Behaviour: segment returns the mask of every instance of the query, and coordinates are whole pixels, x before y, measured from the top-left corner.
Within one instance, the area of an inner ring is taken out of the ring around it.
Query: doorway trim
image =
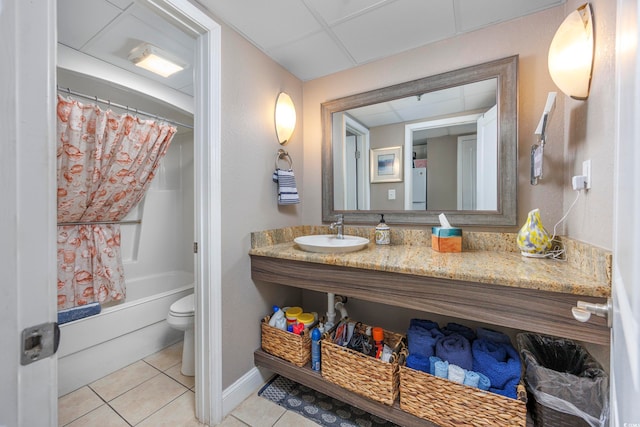
[[[404,149],[405,157],[404,162],[405,166],[404,171],[404,192],[405,196],[404,205],[405,210],[412,210],[412,200],[408,195],[412,195],[412,180],[413,158],[413,134],[415,131],[473,123],[477,121],[481,114],[469,114],[460,116],[441,119],[431,120],[407,124],[405,126],[405,138]]]
[[[221,26],[202,10],[187,0],[142,0],[144,4],[158,13],[166,19],[178,24],[183,30],[196,38],[194,77],[194,146],[195,168],[195,237],[197,245],[195,275],[195,324],[196,416],[200,422],[210,425],[215,425],[221,422],[223,414],[222,403],[222,309],[221,246],[221,172]]]
[[[194,239],[198,249],[195,253],[195,324],[196,416],[200,422],[210,425],[218,424],[223,418],[222,369],[221,264],[221,242],[213,236],[221,236],[221,176],[220,172],[221,140],[220,126],[221,84],[221,27],[204,12],[186,0],[138,0],[142,4],[195,39],[194,80],[194,98],[125,71],[118,72],[116,67],[105,68],[104,63],[94,64],[86,58],[77,59],[78,55],[75,51],[61,47],[58,64],[64,68],[90,75],[127,87],[144,88],[144,92],[153,97],[194,115],[194,161],[195,203],[194,210],[195,230]]]

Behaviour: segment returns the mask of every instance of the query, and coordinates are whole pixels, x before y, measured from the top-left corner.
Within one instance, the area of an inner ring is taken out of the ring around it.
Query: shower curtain
[[[176,127],[150,120],[143,120],[128,114],[119,115],[110,110],[104,111],[96,105],[83,103],[58,96],[57,117],[57,223],[84,223],[79,225],[59,225],[57,242],[58,276],[58,310],[91,303],[124,300],[126,292],[120,245],[120,225],[103,223],[121,221],[143,197],[153,178],[160,161],[165,154],[176,131]]]

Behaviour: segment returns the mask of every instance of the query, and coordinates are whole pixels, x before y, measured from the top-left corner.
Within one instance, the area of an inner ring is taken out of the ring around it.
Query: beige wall
[[[404,209],[404,182],[391,182],[389,183],[376,183],[371,185],[370,190],[370,205],[372,209],[377,211],[392,210],[400,210]],[[404,147],[404,127],[401,123],[375,127],[370,129],[370,148],[381,148],[399,146]],[[396,192],[396,196],[395,200],[388,200],[388,191],[393,188]]]
[[[427,206],[435,209],[444,211],[449,210],[455,210],[457,205],[457,136],[442,136],[444,137],[429,138],[427,145],[427,159],[429,159],[427,170]]]
[[[222,41],[222,233],[222,247],[223,387],[227,387],[254,367],[253,351],[260,346],[260,319],[270,311],[272,304],[288,304],[299,303],[300,291],[286,287],[252,281],[250,275],[250,232],[301,224],[301,206],[278,207],[276,199],[276,185],[271,180],[277,151],[280,147],[276,139],[273,117],[276,98],[281,89],[289,93],[300,112],[302,105],[302,83],[235,32],[223,26]],[[302,203],[306,203],[303,187],[302,162],[303,155],[302,132],[303,116],[299,114],[298,124],[290,142],[284,147],[292,157]]]
[[[269,311],[272,303],[292,304],[302,298],[301,293],[290,288],[252,281],[250,277],[250,232],[292,225],[321,223],[321,145],[320,104],[325,101],[516,54],[520,55],[519,72],[519,135],[518,222],[523,223],[529,210],[540,207],[544,223],[551,228],[573,201],[573,193],[570,189],[570,176],[580,171],[582,159],[591,158],[594,187],[576,206],[568,221],[566,231],[570,236],[606,248],[611,248],[613,169],[613,64],[615,28],[615,5],[608,0],[592,0],[596,25],[596,56],[591,96],[587,102],[572,101],[561,94],[551,122],[545,160],[546,172],[544,181],[536,187],[529,185],[529,160],[527,155],[535,138],[533,134],[546,100],[547,92],[556,90],[546,68],[548,46],[557,28],[569,10],[580,2],[570,0],[568,5],[559,7],[406,52],[396,56],[322,78],[303,83],[268,58],[234,31],[223,26],[222,61],[222,92],[223,260],[223,386],[227,387],[253,367],[253,352],[260,344],[259,319]],[[285,89],[292,97],[300,113],[296,131],[286,147],[293,159],[298,188],[302,198],[301,205],[282,208],[276,204],[275,184],[270,179],[278,146],[273,130],[273,110],[276,94]],[[366,317],[371,323],[385,320],[371,312],[369,304],[350,301],[354,314]],[[323,294],[304,293],[304,307],[317,306],[319,312],[325,311]],[[390,319],[401,314],[399,310],[389,308]],[[416,313],[402,313],[402,319]]]
[[[570,182],[571,176],[582,174],[582,160],[591,159],[592,167],[592,188],[580,198],[568,217],[566,233],[571,237],[609,249],[613,247],[613,223],[614,136],[616,131],[615,120],[615,40],[616,2],[607,0],[591,1],[595,27],[594,31],[596,43],[594,64],[590,95],[586,102],[564,97],[564,114],[565,118],[564,141],[565,182]],[[568,209],[575,199],[575,194],[569,186],[565,186],[564,197],[564,210]],[[566,5],[566,14],[583,4],[583,1],[569,0]]]
[[[606,248],[612,248],[611,218],[613,147],[613,63],[615,28],[615,3],[607,0],[592,1],[596,26],[596,56],[591,96],[587,102],[573,101],[560,93],[555,112],[550,123],[548,142],[545,152],[545,178],[537,187],[529,184],[529,154],[531,145],[536,141],[534,131],[545,104],[548,92],[557,90],[548,73],[547,66],[548,47],[555,32],[569,10],[578,5],[577,1],[521,18],[405,52],[396,56],[304,83],[304,166],[306,202],[302,210],[304,223],[316,224],[321,222],[321,141],[320,104],[329,100],[516,54],[519,55],[519,100],[518,223],[523,224],[530,209],[540,208],[543,221],[550,230],[573,200],[569,177],[581,171],[582,158],[592,158],[594,188],[576,206],[567,223],[566,231],[561,228],[558,232]],[[518,227],[511,227],[508,231],[517,231]]]
[[[321,222],[321,125],[320,104],[329,100],[512,55],[519,54],[518,181],[518,223],[523,224],[530,209],[540,208],[543,221],[550,231],[573,201],[575,193],[571,189],[571,176],[580,173],[583,159],[592,159],[593,188],[575,206],[565,225],[557,230],[562,234],[608,249],[612,248],[612,223],[614,103],[615,2],[608,0],[593,0],[596,46],[591,94],[587,102],[575,101],[559,93],[556,109],[548,128],[548,144],[545,150],[545,178],[538,186],[529,185],[529,154],[531,145],[536,142],[534,132],[545,104],[548,92],[557,90],[547,71],[548,47],[556,30],[567,14],[583,2],[571,0],[566,5],[439,42],[356,68],[304,83],[304,166],[306,203],[303,207],[303,224],[317,224]],[[349,299],[348,311],[352,318],[402,331],[411,316],[430,318],[430,313],[421,313]],[[304,292],[304,305],[323,312],[322,298],[318,293]],[[607,347],[587,345],[588,349],[607,367],[609,359]],[[431,316],[442,324],[457,320]],[[512,335],[516,332],[498,328]],[[517,231],[518,226],[505,230]]]

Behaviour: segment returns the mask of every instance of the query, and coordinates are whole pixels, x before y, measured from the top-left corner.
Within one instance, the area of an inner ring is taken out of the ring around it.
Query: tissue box
[[[432,227],[432,249],[439,252],[461,252],[462,248],[462,229],[455,227],[450,228]]]

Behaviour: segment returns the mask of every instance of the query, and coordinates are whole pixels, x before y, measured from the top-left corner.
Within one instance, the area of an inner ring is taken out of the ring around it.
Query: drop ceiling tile
[[[310,0],[306,3],[311,7],[322,17],[324,21],[330,25],[334,24],[344,19],[358,14],[369,9],[373,9],[379,5],[383,4],[388,0],[377,0],[379,1],[365,0],[335,1],[316,0]]]
[[[134,2],[131,0],[108,0],[109,2],[122,10],[124,10],[132,4]]]
[[[234,0],[230,1],[208,0],[200,0],[201,3],[225,22],[243,35],[261,49],[268,50],[296,40],[306,35],[316,32],[322,28],[315,18],[301,0],[280,0]]]
[[[305,81],[349,68],[356,64],[339,48],[327,34],[323,32],[319,32],[287,45],[267,52],[267,54],[300,79]]]
[[[79,49],[87,43],[92,37],[120,14],[121,10],[110,3],[103,0],[59,0],[57,5],[58,39],[59,42],[75,49]]]
[[[469,31],[487,26],[491,24],[512,19],[539,11],[565,3],[565,0],[485,0],[481,1],[473,0],[457,0],[458,16],[458,31]]]
[[[115,21],[90,42],[82,51],[99,59],[135,73],[149,78],[176,89],[192,84],[192,65],[194,61],[194,42],[189,36],[172,26],[165,24],[161,32],[154,27],[154,18],[149,16],[143,20],[133,16],[130,12],[126,12]],[[187,68],[167,78],[162,77],[135,66],[128,60],[129,52],[144,41],[156,46],[181,59],[184,63],[189,64]]]
[[[391,3],[336,25],[332,29],[358,63],[363,63],[417,47],[455,34],[454,13],[452,2],[427,2],[423,0],[403,0]]]

